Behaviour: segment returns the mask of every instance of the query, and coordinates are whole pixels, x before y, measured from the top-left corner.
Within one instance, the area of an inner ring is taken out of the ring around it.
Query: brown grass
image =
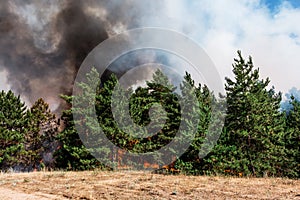
[[[149,172],[137,172],[133,171],[115,172],[93,171],[87,171],[83,172],[45,172],[0,174],[0,199],[18,199],[17,195],[23,195],[24,198],[19,199],[25,199],[24,195],[29,193],[28,199],[35,197],[40,200],[49,199],[124,199],[223,199],[300,199],[300,180],[294,180],[278,178],[243,178],[221,177],[171,175],[164,175],[152,174]],[[12,191],[16,196],[11,196]]]

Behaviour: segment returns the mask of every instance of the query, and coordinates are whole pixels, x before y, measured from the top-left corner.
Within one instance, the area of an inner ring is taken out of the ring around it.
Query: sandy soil
[[[174,175],[164,175],[152,174],[149,172],[136,172],[132,171],[120,172],[86,171],[88,172],[45,172],[0,174],[0,200],[25,200],[86,199],[90,200],[99,199],[164,199],[168,200],[179,199],[273,199],[291,199],[300,200],[300,180],[295,180],[275,178],[243,178],[221,177],[194,176]]]

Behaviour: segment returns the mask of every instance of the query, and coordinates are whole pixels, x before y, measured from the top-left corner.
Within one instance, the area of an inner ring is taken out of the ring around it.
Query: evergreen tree
[[[154,132],[150,133],[151,135],[155,134],[152,138],[151,142],[154,142],[156,146],[153,150],[155,149],[159,149],[172,141],[178,131],[180,125],[181,115],[181,111],[179,103],[179,96],[175,93],[176,87],[169,81],[167,76],[165,76],[161,70],[157,70],[153,75],[153,80],[147,82],[147,87],[148,95],[143,98],[148,98],[150,101],[148,105],[149,107],[146,106],[146,113],[149,114],[149,110],[151,106],[155,105],[160,105],[163,110],[164,110],[166,115],[163,115],[164,112],[157,111],[156,116],[153,112],[152,122],[155,126],[155,124],[159,126],[159,129],[162,124],[161,130],[157,130],[157,127],[152,127],[157,133]],[[144,121],[150,120],[150,118],[140,118]],[[153,122],[158,122],[154,124]],[[149,117],[149,115],[146,116]]]
[[[273,89],[268,90],[269,79],[263,80],[259,80],[259,70],[255,69],[251,57],[246,62],[243,58],[239,50],[238,57],[233,65],[234,81],[227,77],[225,86],[226,92],[228,109],[223,133],[218,144],[214,150],[214,171],[223,173],[228,172],[232,174],[240,174],[257,176],[270,175],[281,175],[282,171],[283,159],[285,155],[284,150],[283,136],[284,132],[284,124],[279,108],[280,106],[281,94],[276,94]]]
[[[185,101],[187,104],[183,105],[183,107],[189,107],[196,113],[196,116],[190,116],[185,123],[190,125],[186,127],[186,131],[188,132],[192,131],[190,126],[195,126],[195,121],[198,121],[194,117],[198,118],[199,122],[197,126],[197,130],[194,138],[192,142],[187,150],[176,162],[175,167],[186,173],[199,173],[199,167],[198,169],[200,163],[199,154],[205,138],[208,127],[209,122],[209,118],[211,110],[211,101],[210,103],[212,93],[210,93],[206,85],[202,87],[200,83],[198,87],[195,86],[195,83],[190,74],[186,72],[183,82],[181,84],[181,88],[182,98],[186,98]],[[191,95],[195,95],[197,99],[196,98],[196,102],[193,102],[193,99],[190,98]]]
[[[82,142],[84,135],[79,136],[77,131],[78,125],[75,129],[75,125],[73,116],[75,115],[79,116],[77,120],[82,120],[75,123],[79,123],[88,121],[92,123],[95,123],[93,119],[87,119],[90,115],[91,107],[89,106],[85,108],[73,106],[75,100],[78,105],[83,104],[83,105],[93,105],[94,102],[89,101],[95,101],[93,97],[94,91],[93,92],[91,86],[94,81],[98,82],[99,74],[94,67],[86,76],[87,78],[87,82],[81,82],[76,86],[82,89],[82,93],[77,96],[70,96],[64,95],[60,96],[69,104],[70,109],[64,110],[61,118],[64,123],[64,130],[58,134],[56,138],[60,143],[59,149],[55,152],[56,167],[71,170],[86,170],[95,168],[100,166],[100,162],[95,158],[91,154],[86,147]],[[85,133],[88,135],[93,128],[93,124],[87,123],[91,126],[84,126],[79,130],[81,134]]]
[[[58,131],[58,123],[54,114],[50,111],[49,106],[41,97],[35,102],[31,108],[27,113],[27,118],[29,123],[28,126],[28,130],[26,134],[25,147],[28,156],[26,166],[32,169],[37,169],[45,166],[49,167],[53,167],[52,153],[57,145],[56,140],[55,142],[55,137]]]
[[[158,69],[153,76],[153,80],[146,83],[146,88],[139,87],[133,92],[131,88],[125,89],[118,85],[116,76],[112,75],[108,80],[103,83],[103,87],[99,90],[99,95],[96,97],[98,101],[97,106],[97,111],[100,124],[106,135],[115,145],[126,151],[133,153],[142,153],[151,152],[159,149],[169,143],[175,135],[179,125],[180,118],[178,117],[180,110],[177,97],[174,93],[175,87],[171,84],[169,82],[168,78]],[[122,165],[130,164],[130,160],[126,159],[126,153],[122,152]],[[160,155],[156,155],[157,158],[155,162],[160,163]],[[111,157],[119,157],[117,152],[112,151],[115,154]],[[138,161],[142,166],[144,161]],[[129,113],[126,111],[129,105]],[[126,164],[125,160],[129,161]],[[142,167],[140,166],[132,166],[135,167]],[[112,112],[114,109],[114,116]]]
[[[188,97],[190,101],[182,107],[188,106],[193,108],[191,109],[196,113],[196,116],[190,117],[186,124],[192,125],[190,126],[195,126],[195,122],[198,121],[197,127],[197,131],[193,140],[186,152],[178,159],[176,163],[176,167],[182,171],[189,174],[202,174],[211,168],[211,164],[209,159],[207,160],[203,159],[212,149],[215,145],[219,135],[222,131],[222,127],[224,118],[225,111],[224,102],[222,99],[218,100],[215,97],[212,91],[205,85],[199,84],[196,88],[195,83],[190,74],[187,71],[181,86],[181,90],[183,94],[183,98]],[[191,101],[191,95],[194,93],[196,96],[196,102]],[[190,127],[186,130],[190,132],[194,129]],[[193,119],[195,117],[198,119]]]
[[[6,91],[1,91],[0,96],[0,169],[5,170],[12,167],[17,167],[22,165],[22,158],[25,153],[23,144],[25,139],[26,127],[26,107],[24,103],[20,101],[20,96],[15,96],[12,91],[4,92]]]
[[[109,149],[105,149],[101,148],[97,150],[98,154],[102,155],[102,159],[108,158],[104,161],[110,164],[110,166],[114,166],[114,169],[118,163],[118,156],[119,152],[117,150],[116,146],[121,148],[125,148],[128,144],[128,138],[124,137],[124,132],[118,128],[118,125],[115,120],[113,115],[112,108],[112,99],[113,91],[116,90],[116,94],[120,96],[115,99],[120,101],[114,102],[121,107],[124,103],[128,105],[128,102],[124,102],[123,99],[125,94],[122,88],[117,85],[117,78],[115,74],[111,74],[106,81],[103,82],[97,93],[96,97],[96,113],[100,127],[105,135],[114,145],[110,146]],[[123,117],[122,111],[120,109],[116,109],[117,113],[114,114],[121,120]]]
[[[286,117],[286,125],[287,125],[285,137],[284,137],[286,152],[287,150],[287,156],[285,159],[284,175],[290,177],[295,177],[299,178],[300,176],[300,102],[292,96],[291,97],[290,105],[291,104],[293,109],[289,110],[289,114]]]

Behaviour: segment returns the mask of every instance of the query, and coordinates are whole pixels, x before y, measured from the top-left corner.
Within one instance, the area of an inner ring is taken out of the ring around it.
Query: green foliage
[[[27,122],[26,115],[26,108],[24,103],[20,101],[20,96],[15,96],[12,91],[4,92],[3,90],[0,94],[0,169],[5,170],[14,166],[22,164],[22,157],[25,153],[25,151],[23,143],[25,140],[26,126]]]
[[[174,92],[176,88],[170,84],[167,77],[158,69],[153,76],[153,80],[148,82],[145,88],[138,87],[134,92],[131,88],[127,89],[122,88],[118,83],[115,75],[113,75],[104,83],[97,96],[97,103],[96,108],[99,121],[101,127],[104,131],[107,137],[117,146],[127,151],[135,153],[143,153],[157,150],[169,143],[175,135],[179,125],[180,117],[180,109],[178,103],[178,98]],[[112,161],[116,161],[119,152],[115,152],[112,148],[110,157]],[[122,159],[121,165],[128,165],[131,161],[127,159]],[[160,163],[159,159],[160,155],[157,155],[157,159],[156,162]]]
[[[44,159],[45,152],[46,153],[52,154],[53,147],[56,146],[55,137],[58,131],[58,124],[55,115],[50,111],[49,106],[42,98],[39,98],[28,111],[26,117],[28,121],[27,130],[25,137],[25,148],[27,156],[25,157],[26,161],[25,166],[31,169],[37,169],[41,167],[40,165],[46,165],[43,167],[53,167],[52,159]]]
[[[83,91],[76,97],[64,96],[64,100],[83,103],[85,107],[78,108],[74,107],[64,112],[65,129],[58,137],[62,144],[62,148],[57,151],[57,162],[61,168],[80,169],[89,169],[99,165],[96,159],[91,156],[90,151],[94,156],[101,152],[110,162],[119,165],[130,165],[130,160],[126,160],[126,155],[115,148],[107,149],[103,146],[96,147],[92,145],[87,149],[82,143],[75,129],[72,113],[79,115],[79,121],[83,122],[82,131],[86,133],[81,139],[90,138],[96,144],[101,144],[101,139],[95,131],[100,127],[111,142],[125,151],[136,153],[143,153],[157,150],[170,143],[174,138],[179,129],[180,125],[185,124],[186,128],[182,133],[188,135],[196,128],[196,134],[187,151],[167,168],[176,168],[187,174],[222,174],[250,176],[284,176],[295,177],[299,176],[299,139],[299,129],[297,125],[299,104],[293,101],[294,108],[286,119],[279,109],[281,98],[281,93],[275,93],[274,88],[268,89],[269,79],[263,80],[259,79],[259,70],[254,68],[251,57],[246,62],[239,51],[233,67],[234,79],[226,78],[226,99],[217,100],[207,86],[196,86],[190,74],[186,73],[180,88],[181,94],[176,94],[176,88],[171,84],[166,76],[159,69],[153,76],[153,80],[147,82],[145,87],[139,87],[135,90],[122,88],[119,84],[116,76],[112,75],[103,84],[96,87],[96,96],[91,85],[98,81],[98,73],[94,68],[87,76],[87,83],[82,82],[78,86]],[[182,117],[182,111],[188,108],[197,113],[196,117],[200,122],[196,124],[191,112]],[[221,130],[224,109],[227,104],[227,113],[223,130]],[[219,131],[223,131],[215,147],[211,150],[217,135]],[[93,119],[89,113],[96,111],[97,120]],[[196,96],[196,103],[189,98],[192,94]],[[160,164],[160,154],[153,162]],[[210,152],[204,159],[198,155],[205,155]],[[180,101],[185,101],[185,105],[179,105]],[[178,149],[171,149],[175,154]],[[95,105],[95,111],[93,107],[88,105]]]
[[[287,153],[287,157],[286,155],[284,162],[285,166],[284,174],[285,176],[294,177],[300,177],[300,102],[298,101],[297,101],[292,95],[290,104],[292,105],[292,108],[289,113],[286,117],[286,133],[284,137],[285,145],[285,149]]]
[[[91,100],[90,98],[93,93],[92,89],[89,82],[87,83],[82,82],[77,86],[82,89],[83,93],[77,96],[76,97],[72,96],[62,95],[61,97],[68,103],[71,108],[64,111],[61,117],[64,123],[64,130],[57,135],[56,139],[59,141],[60,145],[58,149],[54,154],[56,162],[56,167],[69,170],[86,170],[93,169],[100,166],[99,161],[93,157],[83,143],[79,136],[74,123],[73,114],[76,114],[80,116],[88,116],[90,115],[85,115],[89,108],[85,109],[81,109],[71,106],[74,98],[78,101],[84,103]],[[97,71],[94,69],[87,74],[88,81],[94,81],[95,77],[99,76]],[[84,120],[84,118],[81,119]]]
[[[188,174],[192,173],[193,174],[198,174],[200,169],[199,167],[201,161],[199,157],[199,153],[203,150],[204,139],[208,133],[208,126],[210,122],[211,114],[211,104],[213,99],[213,95],[205,84],[203,87],[199,84],[196,88],[194,81],[191,76],[191,75],[186,72],[184,80],[181,85],[182,98],[189,98],[185,100],[186,104],[183,105],[183,109],[186,106],[191,108],[196,114],[196,116],[192,116],[188,119],[184,119],[189,126],[187,126],[185,131],[189,132],[194,129],[191,127],[196,125],[193,123],[196,121],[195,117],[199,119],[199,124],[198,122],[196,133],[192,142],[187,150],[175,163],[175,167],[179,169],[183,172]],[[190,98],[191,94],[196,96],[196,102],[193,102]]]
[[[85,170],[98,168],[110,163],[115,165],[126,166],[132,165],[133,160],[127,159],[126,152],[137,153],[144,153],[156,151],[176,140],[179,146],[185,143],[184,139],[175,137],[179,131],[187,140],[195,131],[194,137],[185,153],[179,157],[175,157],[181,148],[171,148],[170,158],[173,162],[168,166],[162,168],[170,170],[175,168],[186,174],[220,174],[240,176],[284,176],[292,178],[300,178],[300,103],[292,97],[290,103],[292,109],[288,112],[280,112],[281,93],[276,93],[274,88],[269,89],[270,79],[261,80],[259,76],[259,70],[254,67],[251,57],[246,61],[238,51],[238,58],[234,59],[233,70],[234,77],[225,79],[226,96],[222,99],[218,100],[205,84],[196,86],[190,74],[186,73],[180,87],[176,88],[160,70],[155,71],[152,81],[147,81],[145,87],[131,88],[123,88],[118,82],[117,76],[113,74],[103,83],[99,83],[99,74],[95,68],[88,72],[84,80],[76,85],[79,91],[75,96],[64,95],[60,96],[68,103],[68,109],[64,110],[61,117],[63,124],[63,130],[58,134],[59,125],[54,114],[49,109],[49,105],[42,99],[38,99],[30,109],[26,110],[25,104],[11,91],[0,93],[0,170],[6,170],[12,168],[31,170],[41,167],[53,167],[51,160],[45,160],[45,155],[50,153],[55,149],[55,167],[70,170]],[[141,166],[147,162],[161,166],[164,158],[157,153],[152,161],[146,161],[140,160]],[[106,137],[116,146],[108,148],[103,137],[99,135],[100,127]],[[220,126],[224,117],[222,112],[227,105],[227,110],[224,127]],[[215,145],[216,138],[219,132],[223,132]],[[102,156],[102,164],[97,160],[96,156]]]
[[[223,133],[220,138],[218,144],[214,149],[209,158],[204,159],[211,163],[213,171],[217,173],[224,173],[229,171],[232,174],[236,174],[241,173],[246,176],[281,176],[283,172],[282,166],[284,162],[283,158],[285,157],[283,137],[284,133],[284,125],[282,116],[279,110],[281,95],[274,92],[274,89],[268,90],[269,79],[263,80],[259,80],[259,73],[258,69],[254,69],[251,56],[247,62],[243,59],[240,52],[238,52],[239,59],[236,59],[233,66],[234,80],[227,78],[225,88],[227,92],[227,101],[228,109]]]
[[[3,90],[0,95],[0,150],[0,168],[5,171],[9,168],[14,168],[21,171],[32,171],[33,169],[37,169],[41,167],[40,165],[51,167],[51,160],[43,160],[45,153],[51,154],[53,150],[53,146],[55,143],[54,136],[57,132],[58,126],[56,119],[49,109],[49,106],[42,98],[35,102],[31,109],[27,110],[25,104],[21,101],[19,95],[17,98],[11,90],[6,93]]]

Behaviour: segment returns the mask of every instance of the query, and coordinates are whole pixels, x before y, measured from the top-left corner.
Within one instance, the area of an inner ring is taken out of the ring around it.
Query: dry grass
[[[26,199],[16,195],[21,195],[30,194],[27,199],[33,199],[33,197],[40,200],[49,199],[125,199],[207,199],[300,199],[300,180],[295,180],[276,178],[243,178],[221,177],[193,176],[175,175],[164,175],[152,174],[149,172],[133,172],[135,171],[117,172],[87,171],[85,172],[45,172],[0,174],[0,190],[1,194],[0,199]],[[8,196],[12,193],[12,189],[16,196]]]

